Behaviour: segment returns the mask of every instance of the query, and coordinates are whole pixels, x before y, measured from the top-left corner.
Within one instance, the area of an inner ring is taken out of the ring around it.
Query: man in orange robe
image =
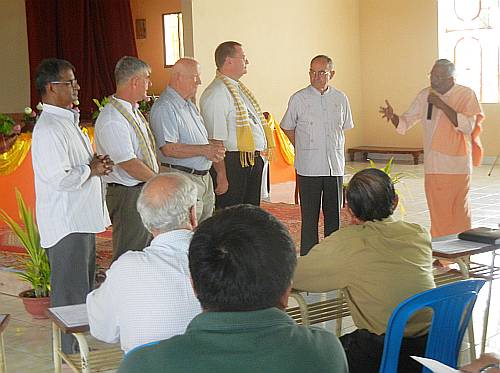
[[[484,117],[482,108],[473,90],[467,87],[455,84],[455,65],[447,59],[440,59],[435,62],[430,74],[431,86],[424,89],[419,93],[407,111],[400,116],[394,113],[392,107],[386,99],[386,107],[380,107],[380,114],[395,126],[398,133],[404,134],[419,121],[423,124],[425,189],[431,220],[431,235],[435,237],[458,233],[471,228],[471,217],[468,197],[472,164],[479,165],[482,157],[482,150],[479,140],[480,124]]]

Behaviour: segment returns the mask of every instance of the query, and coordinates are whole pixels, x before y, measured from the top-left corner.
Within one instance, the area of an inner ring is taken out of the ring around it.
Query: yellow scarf
[[[231,82],[229,78],[217,71],[215,76],[224,83],[233,98],[236,111],[236,134],[238,151],[240,151],[240,160],[242,167],[254,166],[255,145],[247,109],[237,88]],[[270,155],[270,150],[275,148],[274,136],[271,128],[263,116],[261,109],[255,97],[243,83],[238,82],[240,88],[247,97],[258,114],[263,128],[267,143],[268,158]]]

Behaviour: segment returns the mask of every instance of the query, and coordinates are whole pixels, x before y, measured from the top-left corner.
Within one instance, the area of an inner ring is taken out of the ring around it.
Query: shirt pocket
[[[313,150],[318,148],[319,140],[315,135],[315,126],[313,120],[302,119],[297,122],[296,133],[296,145],[299,149],[306,150]]]
[[[326,126],[326,131],[327,141],[329,144],[329,146],[335,149],[343,149],[344,145],[343,124],[345,113],[345,109],[342,105],[338,104],[331,104],[328,109],[328,126]]]
[[[315,107],[309,102],[305,102],[302,108],[301,112],[299,112],[298,117],[296,129],[296,148],[304,150],[314,150],[319,148],[320,140],[318,130],[318,126],[315,124],[318,119],[315,111]]]

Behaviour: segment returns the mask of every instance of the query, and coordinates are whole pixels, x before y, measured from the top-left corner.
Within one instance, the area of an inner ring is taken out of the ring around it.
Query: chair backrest
[[[456,367],[461,343],[472,313],[473,308],[479,292],[486,281],[482,279],[469,279],[441,286],[415,295],[400,303],[393,312],[388,323],[384,343],[384,349],[380,366],[379,373],[397,373],[400,350],[406,324],[410,317],[417,311],[427,307],[432,309],[433,313],[432,321],[428,336],[425,357],[434,359],[452,367]],[[431,372],[426,367],[423,372]]]

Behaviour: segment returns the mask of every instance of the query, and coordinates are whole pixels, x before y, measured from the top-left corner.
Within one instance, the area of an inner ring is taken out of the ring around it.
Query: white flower
[[[76,106],[80,105],[79,104],[79,100],[77,99],[73,101],[73,104]]]
[[[99,109],[99,111],[102,111],[104,108],[104,106],[100,106]]]
[[[36,107],[36,109],[38,109],[40,111],[44,110],[43,109],[43,104],[40,102],[39,102]]]
[[[32,113],[32,109],[29,107],[25,107],[24,112],[26,115],[30,115]]]

